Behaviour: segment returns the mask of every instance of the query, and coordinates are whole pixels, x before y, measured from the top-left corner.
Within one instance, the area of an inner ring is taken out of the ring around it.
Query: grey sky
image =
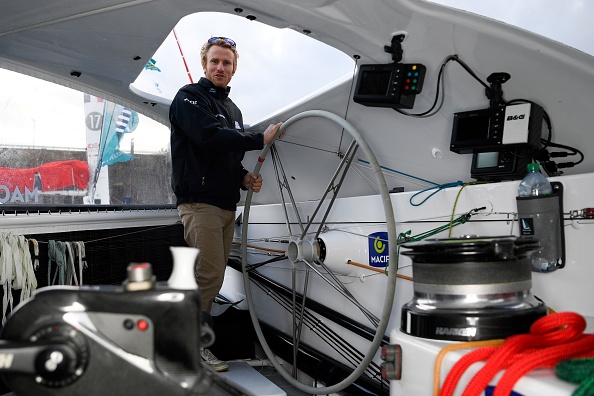
[[[350,72],[354,72],[354,61],[347,55],[315,40],[289,29],[277,29],[239,16],[215,13],[204,13],[189,16],[181,20],[176,27],[176,34],[193,79],[196,82],[203,74],[199,56],[200,48],[207,39],[213,36],[222,36],[231,38],[236,41],[239,54],[238,69],[230,84],[232,88],[231,97],[242,110],[245,123],[252,124],[268,116],[272,111],[288,105],[298,99]],[[155,55],[156,64],[163,72],[145,71],[143,77],[152,82],[161,77],[163,94],[171,99],[180,87],[189,82],[175,38],[171,34]]]
[[[469,11],[480,15],[489,16],[493,18],[534,32],[579,49],[594,56],[594,24],[592,20],[594,16],[594,1],[588,0],[494,0],[432,0],[433,2]]]

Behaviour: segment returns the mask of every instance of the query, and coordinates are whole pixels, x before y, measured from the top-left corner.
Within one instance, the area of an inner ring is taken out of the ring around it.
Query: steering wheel
[[[249,272],[247,268],[248,245],[247,240],[250,210],[253,192],[250,188],[248,191],[243,212],[242,231],[242,268],[247,301],[252,322],[259,341],[269,360],[282,377],[294,387],[310,394],[329,394],[341,391],[360,377],[372,360],[378,350],[385,333],[391,314],[396,286],[397,264],[396,257],[396,230],[393,209],[386,182],[379,164],[375,156],[367,143],[356,129],[346,120],[330,112],[319,110],[311,110],[297,114],[284,122],[272,141],[263,148],[254,169],[253,174],[258,175],[262,165],[272,145],[289,127],[300,120],[310,117],[321,117],[335,122],[351,135],[356,143],[364,152],[376,177],[382,201],[386,222],[389,244],[389,260],[388,275],[384,303],[380,321],[377,326],[375,335],[364,357],[352,373],[338,383],[327,387],[314,387],[303,384],[291,376],[284,370],[267,343],[258,320],[251,291]],[[292,262],[302,261],[309,265],[309,261],[312,256],[307,247],[309,243],[304,243],[305,233],[299,237],[294,238],[288,246],[286,254]]]

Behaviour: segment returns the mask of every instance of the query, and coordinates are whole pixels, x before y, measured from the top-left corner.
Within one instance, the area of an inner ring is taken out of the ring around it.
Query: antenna
[[[186,71],[190,81],[190,83],[194,83],[187,63],[183,52],[181,46],[180,42],[177,36],[175,29],[173,29],[173,32],[178,48],[184,64]]]
[[[487,81],[491,84],[490,88],[485,88],[485,93],[488,99],[490,99],[490,107],[496,107],[504,105],[503,95],[502,84],[508,81],[511,77],[510,73],[502,72],[496,72],[488,76]]]
[[[393,35],[390,46],[384,46],[384,51],[392,54],[392,59],[396,64],[402,60],[403,50],[401,44],[407,36],[404,34],[398,34],[394,36]]]

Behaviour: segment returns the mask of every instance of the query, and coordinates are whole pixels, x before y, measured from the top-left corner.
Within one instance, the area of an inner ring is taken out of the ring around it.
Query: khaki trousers
[[[181,203],[177,208],[184,227],[184,237],[187,244],[191,247],[199,248],[199,254],[196,261],[195,274],[201,297],[201,309],[210,312],[214,298],[216,297],[223,283],[225,271],[232,244],[234,232],[234,220],[235,212],[222,209],[208,204],[198,203]]]

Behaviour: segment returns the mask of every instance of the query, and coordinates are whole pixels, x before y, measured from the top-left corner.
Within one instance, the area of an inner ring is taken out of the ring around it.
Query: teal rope
[[[411,206],[419,206],[423,204],[430,198],[437,193],[444,189],[452,187],[463,186],[465,182],[459,181],[453,182],[437,185],[420,191],[411,196],[410,201]],[[434,189],[437,189],[430,194],[424,199],[419,203],[413,203],[413,199],[417,196]]]
[[[394,169],[383,166],[380,165],[380,168],[395,173],[414,179],[430,184],[437,186],[439,184],[416,176],[395,170]],[[367,161],[362,159],[358,159],[358,161],[369,165],[370,163]]]
[[[433,186],[415,193],[410,199],[410,204],[413,206],[419,206],[425,203],[427,200],[440,191],[446,188],[452,187],[463,186],[465,183],[461,181],[440,184],[418,177],[383,166],[380,165],[380,168],[395,173],[433,185]],[[413,200],[416,196],[429,191],[433,189],[437,189],[418,204],[413,203]],[[358,161],[366,164],[370,164],[369,162],[358,158]]]
[[[55,284],[56,276],[59,275],[59,285],[65,285],[66,261],[66,247],[64,242],[49,240],[48,243],[48,285],[52,285]],[[55,261],[57,266],[55,275],[51,281],[51,265],[52,261]]]
[[[580,384],[579,385],[572,394],[572,396],[590,396],[594,395],[594,358],[584,358],[580,359],[572,359],[563,361],[558,364],[555,369],[555,372],[558,377],[569,382]]]

